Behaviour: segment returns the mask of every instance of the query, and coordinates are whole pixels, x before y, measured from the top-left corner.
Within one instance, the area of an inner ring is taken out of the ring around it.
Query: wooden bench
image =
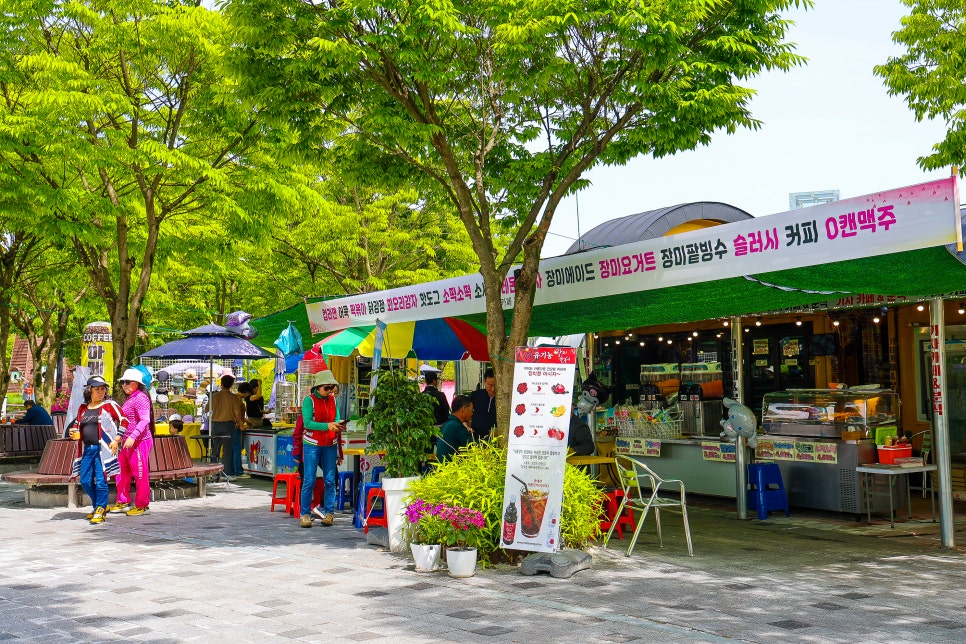
[[[206,496],[206,477],[220,473],[224,467],[220,464],[204,464],[196,465],[191,459],[184,436],[155,436],[154,445],[149,458],[149,481],[154,482],[172,481],[193,478],[197,486],[199,499]],[[47,442],[36,471],[12,472],[2,476],[3,480],[27,486],[28,488],[55,485],[66,485],[68,494],[68,507],[73,508],[77,506],[77,479],[71,479],[71,468],[75,455],[75,441],[68,439],[54,439]]]
[[[17,457],[36,457],[41,456],[47,442],[56,437],[56,431],[53,425],[0,424],[0,458]]]

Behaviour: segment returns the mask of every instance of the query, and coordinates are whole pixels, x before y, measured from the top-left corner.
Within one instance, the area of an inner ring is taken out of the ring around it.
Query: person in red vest
[[[333,526],[336,493],[337,469],[340,462],[341,433],[345,428],[345,422],[338,420],[335,392],[338,388],[338,382],[330,370],[325,370],[315,374],[311,393],[303,400],[301,418],[303,429],[302,441],[303,475],[300,500],[302,511],[300,522],[303,528],[310,528],[313,524],[313,514],[319,517],[323,526]],[[325,487],[321,507],[311,508],[317,470],[320,466],[323,471],[323,478]]]

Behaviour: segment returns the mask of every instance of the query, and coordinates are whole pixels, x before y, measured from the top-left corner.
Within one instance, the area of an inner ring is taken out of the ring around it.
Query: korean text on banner
[[[576,362],[576,349],[568,347],[517,347],[515,353],[514,386],[511,409],[511,428],[508,445],[508,455],[503,502],[502,547],[540,552],[555,552],[561,547],[559,534],[563,487]]]
[[[949,178],[698,230],[541,260],[534,303],[538,306],[628,293],[829,263],[943,245],[957,242],[958,188],[956,177]],[[312,334],[371,324],[377,318],[389,323],[482,313],[486,304],[482,276],[478,273],[434,282],[306,304]],[[515,287],[512,268],[500,291],[503,309],[514,307]]]

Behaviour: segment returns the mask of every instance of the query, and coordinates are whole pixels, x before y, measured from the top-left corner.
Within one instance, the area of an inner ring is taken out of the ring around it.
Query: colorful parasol
[[[468,357],[481,361],[489,361],[486,336],[470,324],[455,318],[443,318],[388,324],[385,334],[382,353],[383,357],[398,359],[414,357],[424,360],[460,360]],[[356,350],[361,356],[372,357],[375,343],[375,326],[348,328],[327,338],[316,345],[323,355],[348,357]]]

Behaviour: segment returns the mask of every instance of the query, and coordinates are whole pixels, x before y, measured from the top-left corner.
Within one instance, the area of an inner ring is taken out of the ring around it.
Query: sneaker
[[[334,522],[334,515],[331,513],[327,513],[322,517],[321,524],[324,526],[332,526]]]
[[[91,520],[94,516],[94,512],[93,512],[86,514],[86,519],[89,520]]]
[[[316,506],[311,511],[316,517],[320,519],[324,522],[326,515],[321,506]]]
[[[93,514],[90,520],[91,524],[98,524],[104,522],[106,515],[106,509],[103,507],[98,507]]]
[[[300,524],[302,528],[311,528],[313,525],[313,520],[311,516],[307,514],[301,516],[300,520]]]
[[[136,506],[126,511],[126,516],[138,516],[144,514],[150,509],[147,507],[141,508]]]
[[[128,503],[116,503],[107,507],[106,511],[109,513],[115,513],[126,512],[131,509],[132,506]]]

